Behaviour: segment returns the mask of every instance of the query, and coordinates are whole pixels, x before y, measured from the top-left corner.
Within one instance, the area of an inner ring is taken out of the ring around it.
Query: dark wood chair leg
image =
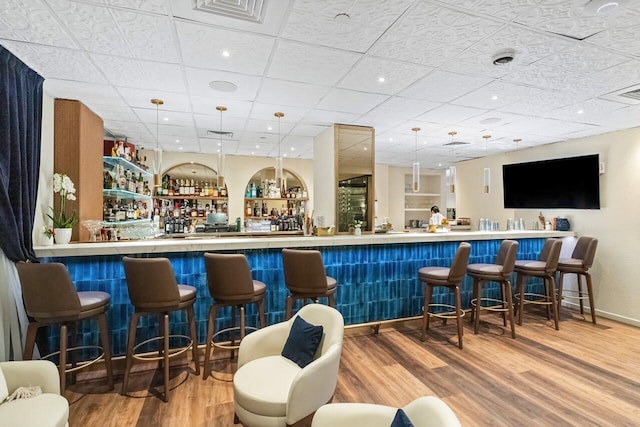
[[[127,347],[125,359],[125,369],[122,388],[121,394],[125,396],[128,389],[128,383],[130,375],[131,368],[133,363],[133,351],[135,344],[136,333],[138,321],[140,314],[134,311],[130,320],[128,335]]]
[[[513,306],[511,289],[511,285],[509,281],[505,281],[505,291],[507,303],[507,311],[510,323],[512,334],[512,338],[516,338]]]
[[[60,385],[61,395],[65,396],[64,395],[66,388],[66,381],[67,345],[67,326],[64,322],[60,328],[60,344],[59,365],[60,381]]]
[[[192,356],[194,364],[195,374],[200,376],[200,368],[198,352],[198,341],[195,322],[195,317],[193,304],[192,306],[187,307],[187,312],[190,329],[190,333],[192,341]]]
[[[594,302],[594,297],[593,293],[591,276],[589,273],[585,274],[588,294],[591,314],[593,324],[596,324],[596,316]]]
[[[111,359],[111,353],[109,335],[109,330],[108,330],[106,313],[103,313],[99,315],[98,314],[97,318],[99,329],[100,334],[101,344],[103,348],[105,364],[107,379],[109,390],[113,390],[114,388],[113,375]]]
[[[455,295],[455,299],[456,319],[458,335],[459,343],[459,348],[463,350],[463,334],[462,311],[461,297],[460,288],[458,284],[454,289]]]
[[[206,341],[204,361],[203,376],[203,380],[207,379],[210,374],[210,359],[211,355],[212,343],[214,331],[216,310],[216,304],[211,304],[209,311],[209,321]]]
[[[163,327],[163,357],[164,395],[164,401],[167,402],[169,401],[169,387],[170,389],[169,380],[169,369],[170,365],[169,360],[169,314],[164,312],[162,321]]]

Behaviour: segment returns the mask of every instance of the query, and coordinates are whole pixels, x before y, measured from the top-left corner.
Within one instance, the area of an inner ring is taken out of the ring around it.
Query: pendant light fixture
[[[224,179],[225,173],[225,157],[223,143],[222,117],[224,111],[228,109],[224,106],[216,106],[216,110],[220,111],[220,130],[219,134],[220,140],[220,147],[218,156],[217,169],[217,186],[219,189],[225,187],[225,183]]]
[[[483,171],[483,190],[484,194],[489,194],[490,192],[490,168],[484,168]],[[484,148],[486,151],[487,147],[487,142],[491,137],[491,135],[483,135],[484,143]]]
[[[155,192],[157,193],[157,189],[161,187],[162,183],[162,172],[161,161],[162,155],[159,144],[159,106],[164,104],[163,100],[154,98],[149,101],[156,106],[156,158],[154,164],[153,170],[154,174],[154,186],[156,190]]]
[[[456,178],[456,167],[455,165],[451,165],[448,169],[449,181],[449,189],[451,194],[455,194]],[[455,147],[453,139],[456,134],[457,136],[457,131],[451,131],[447,133],[449,134],[451,138],[451,145],[453,150],[455,155],[455,149],[452,147]]]
[[[415,194],[420,191],[420,165],[418,161],[417,155],[418,149],[417,150],[418,144],[418,138],[417,133],[422,129],[418,127],[415,127],[411,129],[415,134],[415,160],[413,164],[412,179],[412,190]]]
[[[280,112],[277,112],[273,114],[278,120],[278,154],[275,161],[275,175],[276,187],[281,191],[281,197],[284,197],[285,192],[283,187],[284,183],[283,170],[283,159],[281,153],[281,118],[284,117],[284,113]]]

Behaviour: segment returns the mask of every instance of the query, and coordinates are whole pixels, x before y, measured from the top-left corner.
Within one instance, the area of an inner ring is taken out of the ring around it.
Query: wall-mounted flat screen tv
[[[503,165],[504,208],[563,208],[586,209],[600,209],[599,162],[599,154],[574,157]]]

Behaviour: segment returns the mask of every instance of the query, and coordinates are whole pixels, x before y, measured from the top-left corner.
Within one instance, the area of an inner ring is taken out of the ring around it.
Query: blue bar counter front
[[[424,289],[417,276],[418,269],[427,266],[449,266],[452,261],[460,241],[470,240],[397,243],[320,246],[307,247],[321,251],[327,274],[337,280],[336,304],[347,325],[396,319],[422,315]],[[128,326],[133,309],[129,298],[121,254],[108,255],[41,257],[41,262],[61,262],[66,265],[78,291],[103,291],[111,294],[111,306],[108,314],[113,356],[125,355]],[[265,307],[267,324],[273,324],[284,320],[285,304],[288,292],[284,282],[281,247],[217,250],[222,253],[244,253],[247,258],[254,278],[267,284]],[[203,254],[208,251],[135,253],[130,256],[143,257],[167,257],[171,262],[178,283],[197,287],[197,296],[195,305],[196,325],[199,344],[205,344],[209,309],[212,302],[208,289]],[[469,263],[492,263],[503,239],[472,240]],[[518,259],[537,259],[546,238],[519,238]],[[98,331],[96,323],[85,319],[77,329],[79,345],[90,345],[98,342]],[[146,316],[138,326],[137,343],[157,335],[158,316]],[[188,325],[185,311],[170,314],[171,334],[188,334]],[[447,288],[436,287],[431,303],[453,304],[453,296]],[[216,330],[231,327],[231,308],[220,310],[216,320]],[[466,277],[461,290],[463,305],[468,309],[472,291],[472,280]],[[247,325],[254,326],[258,325],[257,306],[251,304],[246,307]],[[54,349],[58,346],[58,328],[49,328],[47,344]],[[486,296],[495,297],[499,294],[499,286],[494,283],[485,287]]]

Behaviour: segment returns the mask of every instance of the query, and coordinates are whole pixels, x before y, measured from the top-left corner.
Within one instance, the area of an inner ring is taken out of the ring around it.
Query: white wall
[[[336,226],[336,190],[335,185],[336,181],[335,172],[335,127],[331,126],[314,139],[314,160],[313,173],[316,178],[314,182],[315,195],[314,202],[315,209],[314,218],[314,224],[317,226],[323,226],[317,219],[323,216],[324,220],[324,227]]]
[[[507,218],[524,218],[527,228],[531,228],[541,210],[526,209],[516,210],[503,208],[502,177],[502,165],[512,163],[594,154],[598,154],[605,165],[605,172],[600,178],[601,210],[555,209],[543,209],[542,213],[546,218],[567,217],[578,236],[585,235],[596,237],[599,241],[594,264],[592,270],[596,310],[600,315],[640,326],[640,296],[637,273],[633,266],[640,251],[640,198],[637,193],[640,182],[640,128],[626,130],[526,149],[491,157],[457,163],[457,216],[469,216],[472,220],[472,227],[477,230],[478,218],[490,218],[500,222],[500,226],[505,229]],[[482,192],[482,172],[485,167],[491,168],[491,190],[489,196]]]

